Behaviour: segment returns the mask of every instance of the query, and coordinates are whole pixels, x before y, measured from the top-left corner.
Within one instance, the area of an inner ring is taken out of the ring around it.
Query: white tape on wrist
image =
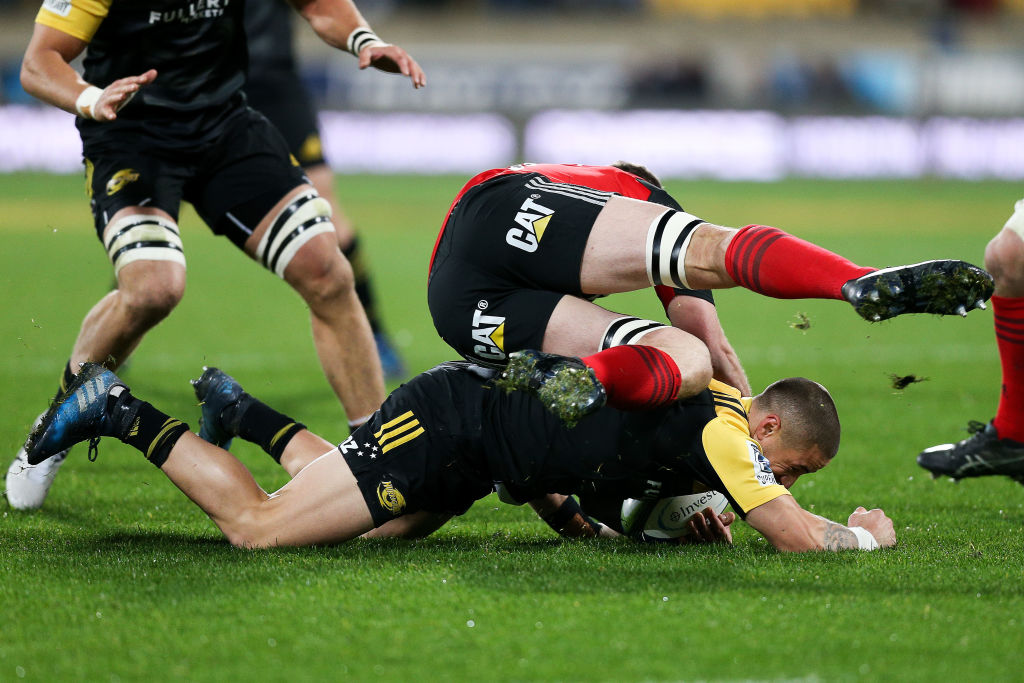
[[[878,548],[879,544],[873,535],[869,531],[862,527],[849,527],[849,529],[857,536],[859,549],[870,551]]]
[[[93,108],[103,92],[103,89],[91,85],[84,89],[76,99],[75,106],[79,116],[86,118],[93,119]]]
[[[356,56],[358,56],[362,50],[368,47],[386,46],[388,44],[383,41],[371,30],[365,27],[357,27],[349,36],[346,42],[346,47],[349,52]]]

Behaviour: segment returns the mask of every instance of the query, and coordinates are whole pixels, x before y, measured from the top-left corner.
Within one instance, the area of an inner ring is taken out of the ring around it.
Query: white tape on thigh
[[[103,242],[114,268],[115,275],[128,263],[141,260],[172,261],[185,266],[186,263],[178,226],[171,220],[162,216],[139,214],[133,214],[108,224],[103,231]]]
[[[685,277],[685,257],[693,232],[705,221],[685,212],[669,210],[654,220],[649,227],[646,243],[646,256],[647,274],[652,285],[665,285],[690,289]]]
[[[639,343],[640,338],[652,331],[670,326],[654,321],[646,320],[630,316],[624,316],[611,322],[605,330],[599,350],[602,351],[612,347]]]
[[[309,192],[296,197],[275,216],[268,229],[263,235],[257,248],[256,255],[266,267],[283,279],[285,270],[296,253],[310,240],[317,235],[334,231],[334,227],[330,220],[331,208],[329,203],[314,192]]]
[[[1015,211],[1007,221],[1003,227],[1014,232],[1024,240],[1024,198],[1015,202]]]

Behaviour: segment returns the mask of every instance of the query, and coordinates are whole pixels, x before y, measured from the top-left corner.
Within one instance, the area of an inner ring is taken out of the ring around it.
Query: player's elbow
[[[34,57],[29,52],[22,61],[19,77],[21,86],[29,95],[39,98],[41,93],[40,86],[42,82],[39,70]]]

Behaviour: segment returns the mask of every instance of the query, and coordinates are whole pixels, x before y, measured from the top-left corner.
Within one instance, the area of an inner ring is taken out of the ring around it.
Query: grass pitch
[[[353,542],[343,547],[252,552],[230,548],[206,518],[136,452],[106,439],[94,464],[76,447],[42,512],[24,514],[0,506],[0,680],[268,679],[573,680],[1021,680],[1024,488],[1007,480],[933,481],[913,463],[920,448],[963,437],[966,420],[992,417],[1000,381],[990,312],[973,312],[966,320],[920,316],[867,325],[843,302],[771,301],[738,289],[717,296],[722,320],[756,389],[781,376],[802,375],[824,382],[836,397],[844,427],[843,447],[833,465],[795,486],[796,498],[813,511],[843,522],[856,505],[884,508],[896,521],[899,547],[884,552],[783,556],[738,523],[735,548],[642,547],[623,542],[562,543],[528,511],[485,500],[426,541]],[[206,232],[189,210],[182,218],[190,284],[182,305],[145,340],[124,376],[136,393],[197,426],[198,411],[186,380],[214,363],[235,375],[249,389],[329,438],[342,439],[346,423],[316,363],[303,304],[285,285]],[[5,399],[0,421],[0,453],[13,453],[53,390],[83,315],[111,284],[109,266],[93,235],[79,177],[0,176],[0,373]],[[985,243],[1002,224],[1022,190],[1012,184],[935,182],[792,182],[772,184],[673,183],[669,187],[689,211],[723,224],[774,224],[869,265],[883,266],[944,256],[980,262]],[[411,368],[424,369],[453,355],[436,337],[424,305],[427,260],[448,203],[464,178],[339,178],[341,200],[363,231],[385,317]],[[268,490],[285,480],[265,455],[240,443],[237,452]],[[655,297],[643,292],[605,300],[612,308],[659,318]],[[897,390],[895,378],[925,379]]]

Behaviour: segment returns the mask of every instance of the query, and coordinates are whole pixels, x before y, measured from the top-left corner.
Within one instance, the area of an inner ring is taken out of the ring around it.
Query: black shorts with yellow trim
[[[291,153],[303,167],[316,166],[325,163],[316,111],[308,92],[300,77],[294,70],[282,68],[251,71],[245,89],[249,106],[263,114],[282,134]]]
[[[493,491],[493,477],[489,474],[479,443],[480,420],[479,393],[482,380],[463,373],[453,374],[436,369],[418,376],[392,393],[377,412],[337,447],[353,472],[376,526],[401,515],[422,510],[439,513],[462,514],[477,500]]]
[[[580,288],[580,269],[586,244],[597,216],[613,194],[579,186],[552,182],[539,173],[500,175],[470,189],[452,211],[438,245],[428,283],[428,305],[436,329],[443,340],[464,357],[474,362],[494,366],[504,365],[510,352],[527,348],[540,348],[547,322],[563,295],[584,296]]]
[[[99,127],[81,127],[89,193],[97,234],[102,238],[103,229],[116,212],[127,207],[154,207],[165,211],[177,222],[182,199],[189,202],[214,233],[224,235],[241,247],[250,235],[255,223],[270,211],[281,198],[306,180],[302,171],[291,159],[284,139],[265,117],[244,105],[244,99],[239,95],[205,128],[178,139],[168,134],[170,127],[159,127],[157,121],[118,121]],[[246,221],[232,220],[232,212],[246,216]]]

